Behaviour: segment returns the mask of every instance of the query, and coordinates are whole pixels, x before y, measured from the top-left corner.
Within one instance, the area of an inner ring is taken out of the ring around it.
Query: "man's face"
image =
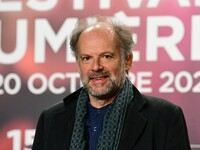
[[[127,68],[125,65],[125,61],[121,53],[120,49],[116,47],[117,40],[114,36],[114,32],[110,29],[100,28],[96,28],[94,27],[83,32],[79,38],[78,47],[78,54],[77,61],[82,81],[84,86],[88,91],[90,95],[99,99],[106,99],[114,97],[118,93],[122,86],[125,80],[125,76]]]

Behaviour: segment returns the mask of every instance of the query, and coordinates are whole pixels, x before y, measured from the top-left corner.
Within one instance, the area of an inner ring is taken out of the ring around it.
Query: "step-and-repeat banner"
[[[135,46],[133,50],[134,58],[133,66],[129,74],[132,83],[143,93],[164,98],[182,107],[186,119],[192,150],[200,150],[200,76],[200,0],[69,0],[65,1],[51,0],[0,0],[0,150],[30,150],[33,142],[36,124],[39,116],[42,110],[60,101],[67,95],[79,88],[81,84],[74,57],[72,55],[69,46],[69,37],[78,19],[85,17],[97,15],[110,16],[128,25],[132,29]]]

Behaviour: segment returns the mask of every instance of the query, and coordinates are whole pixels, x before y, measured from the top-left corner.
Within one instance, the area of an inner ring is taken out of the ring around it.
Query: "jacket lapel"
[[[142,97],[142,96],[136,88],[134,86],[134,98],[129,105],[127,109],[127,113],[125,119],[124,124],[120,141],[119,150],[124,150],[124,149],[128,150],[133,149],[133,147],[136,143],[137,139],[139,138],[143,131],[147,122],[147,120],[142,114],[140,111],[140,109],[144,106],[146,102],[145,101]]]
[[[127,113],[125,119],[119,146],[119,150],[124,150],[124,149],[128,150],[132,148],[136,143],[137,140],[142,133],[144,129],[147,122],[147,119],[140,113],[140,109],[145,105],[145,101],[142,97],[142,96],[139,92],[134,86],[134,98],[131,102],[127,109]],[[54,124],[56,141],[56,145],[57,149],[62,150],[70,149],[69,148],[71,140],[71,135],[72,135],[75,118],[76,103],[80,90],[78,90],[78,91],[64,99],[64,105],[63,109],[58,112],[55,113]]]
[[[78,96],[79,96],[80,90],[78,90],[78,91],[69,96],[64,99],[64,107],[61,107],[64,109],[62,109],[58,112],[55,113],[55,120],[54,124],[55,130],[55,134],[56,140],[55,138],[57,145],[57,149],[60,150],[64,150],[69,149],[70,144],[71,140],[72,132],[73,132],[73,128],[75,120],[75,116],[76,104]]]
[[[55,138],[56,144],[56,148],[60,150],[66,150],[70,143],[70,139],[71,135],[70,135],[73,129],[73,121],[70,120],[73,120],[69,118],[72,118],[65,112],[64,113],[56,114],[55,117],[54,121],[55,119],[54,125],[55,123],[55,134],[56,140]]]

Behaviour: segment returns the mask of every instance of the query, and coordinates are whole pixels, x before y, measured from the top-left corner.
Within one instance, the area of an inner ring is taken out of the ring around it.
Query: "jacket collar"
[[[128,150],[132,148],[141,134],[144,129],[147,122],[147,120],[140,111],[145,104],[146,102],[140,92],[133,86],[134,93],[134,97],[130,104],[128,106],[123,127],[119,146],[119,150],[124,150],[124,149]],[[64,109],[58,112],[56,112],[55,117],[55,124],[56,138],[57,144],[59,148],[57,149],[61,150],[68,149],[71,141],[71,135],[72,135],[75,118],[76,103],[80,92],[82,88],[63,99],[64,100],[64,105],[65,105]]]
[[[147,119],[145,118],[140,110],[145,106],[146,102],[145,100],[139,91],[133,86],[134,93],[134,97],[127,109],[126,115],[123,127],[120,141],[119,150],[122,150],[127,149],[125,150],[133,149],[134,146],[137,140],[140,136],[144,129],[147,122]]]
[[[76,104],[79,94],[81,90],[80,88],[79,90],[71,94],[63,99],[64,103],[64,107],[57,112],[55,112],[55,123],[54,121],[55,127],[55,133],[57,149],[62,150],[70,149],[69,148],[71,140],[71,136],[73,131],[74,121],[75,123],[75,118]]]

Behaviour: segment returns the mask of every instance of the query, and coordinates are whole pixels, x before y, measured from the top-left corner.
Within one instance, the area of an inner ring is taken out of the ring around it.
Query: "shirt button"
[[[94,127],[93,130],[95,133],[97,131],[97,127]]]
[[[101,110],[97,110],[97,113],[101,113]]]

